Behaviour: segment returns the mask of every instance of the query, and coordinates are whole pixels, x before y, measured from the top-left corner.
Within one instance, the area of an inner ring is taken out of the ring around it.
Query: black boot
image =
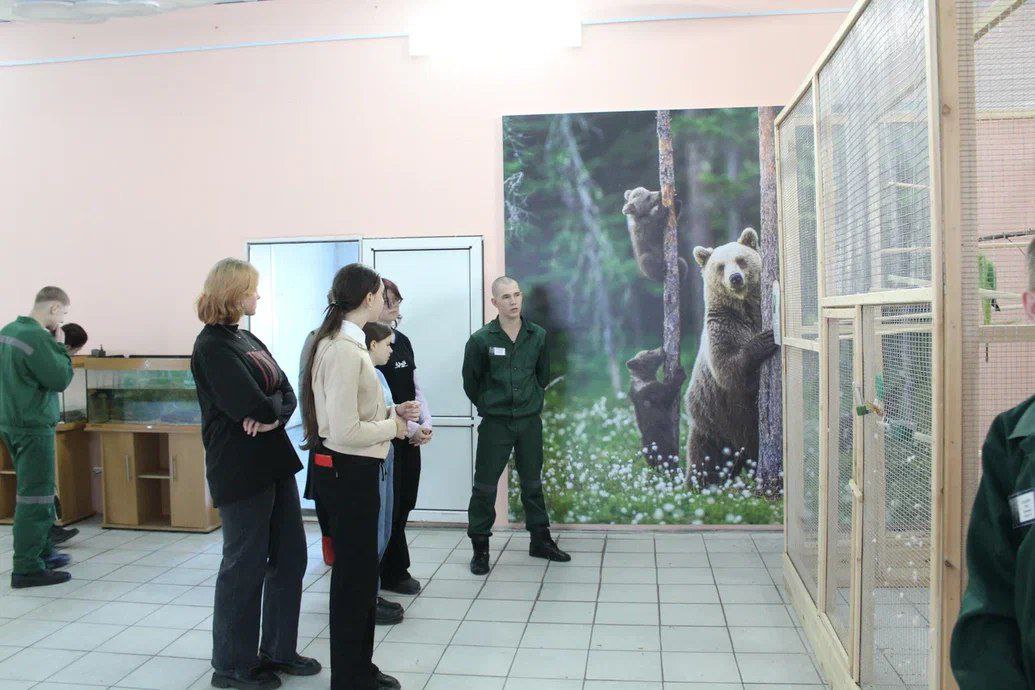
[[[393,606],[394,602],[389,602],[379,597],[377,603],[375,617],[375,625],[394,625],[402,622],[404,615],[403,608],[397,604]]]
[[[489,538],[484,536],[471,537],[473,548],[473,557],[470,563],[470,569],[473,575],[484,575],[490,572],[489,557]]]
[[[65,571],[59,571],[46,569],[37,573],[29,574],[11,574],[11,587],[15,589],[44,586],[57,585],[71,580],[71,574]]]
[[[67,529],[57,525],[52,525],[50,529],[50,536],[52,544],[57,545],[65,542],[76,536],[80,531],[76,528]]]
[[[273,690],[280,688],[282,684],[278,676],[269,671],[256,668],[248,671],[227,673],[215,671],[211,678],[211,685],[217,688],[236,688],[240,690]]]
[[[377,666],[372,664],[372,672],[376,683],[379,690],[383,688],[387,690],[400,690],[402,686],[400,682],[397,679],[382,672],[380,670]]]
[[[561,562],[568,562],[572,559],[569,554],[561,550],[551,536],[548,528],[538,528],[531,531],[531,538],[529,550],[529,555],[533,557],[542,558],[552,561]]]

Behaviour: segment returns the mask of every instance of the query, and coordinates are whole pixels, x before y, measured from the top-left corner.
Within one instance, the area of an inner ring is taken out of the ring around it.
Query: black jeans
[[[411,564],[405,530],[410,512],[415,508],[419,486],[421,467],[421,455],[420,448],[412,445],[405,439],[393,441],[395,453],[394,468],[394,494],[395,502],[391,537],[381,563],[381,573],[382,583],[397,584],[409,576],[408,570]]]
[[[380,502],[378,487],[381,459],[340,454],[332,451],[324,451],[333,458],[333,468],[316,466],[314,484],[318,501],[326,511],[335,552],[331,581],[330,612],[331,690],[372,690],[377,688],[372,662],[376,603],[379,569],[378,564],[377,531]]]
[[[295,477],[291,476],[280,480],[257,495],[224,505],[219,508],[223,529],[223,557],[216,583],[213,625],[213,667],[220,672],[246,671],[258,664],[257,651],[278,661],[293,659],[295,655],[303,578],[307,567],[307,546]],[[262,622],[262,640],[259,646],[260,614]]]

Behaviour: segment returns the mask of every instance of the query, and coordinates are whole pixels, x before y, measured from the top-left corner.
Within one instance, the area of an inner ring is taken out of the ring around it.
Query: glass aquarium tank
[[[93,424],[201,425],[201,415],[188,357],[133,356],[129,357],[91,357],[86,360],[86,386],[88,419]]]
[[[87,422],[87,395],[86,372],[81,363],[73,362],[73,379],[69,386],[60,394],[61,416],[61,423],[68,424]]]

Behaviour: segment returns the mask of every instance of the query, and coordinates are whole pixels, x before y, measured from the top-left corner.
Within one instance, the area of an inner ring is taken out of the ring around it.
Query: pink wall
[[[780,104],[791,96],[845,15],[837,14],[633,23],[585,27],[582,48],[516,60],[474,56],[468,61],[409,57],[405,38],[277,46],[31,66],[0,67],[0,233],[4,268],[0,272],[0,315],[4,321],[26,310],[35,288],[48,282],[64,286],[73,298],[73,317],[111,352],[187,353],[198,327],[190,307],[208,268],[219,257],[242,254],[247,239],[317,235],[370,236],[484,235],[487,279],[502,269],[501,116],[507,114]],[[354,33],[407,31],[405,5],[393,0],[370,6],[324,0],[278,0],[221,6],[86,27],[0,25],[0,62]],[[705,8],[688,4],[685,11],[728,12],[840,7],[849,3],[717,0]],[[599,19],[657,14],[656,3],[599,1],[583,17]]]

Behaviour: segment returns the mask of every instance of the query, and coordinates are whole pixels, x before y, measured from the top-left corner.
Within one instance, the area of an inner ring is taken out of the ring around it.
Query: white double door
[[[362,241],[362,261],[398,285],[403,297],[400,329],[410,340],[414,349],[416,365],[415,375],[431,409],[434,429],[433,441],[422,448],[422,470],[416,510],[410,518],[419,521],[464,522],[473,481],[476,440],[476,411],[463,392],[461,373],[464,349],[469,336],[483,325],[483,291],[482,242],[480,237],[449,238],[375,239]]]

